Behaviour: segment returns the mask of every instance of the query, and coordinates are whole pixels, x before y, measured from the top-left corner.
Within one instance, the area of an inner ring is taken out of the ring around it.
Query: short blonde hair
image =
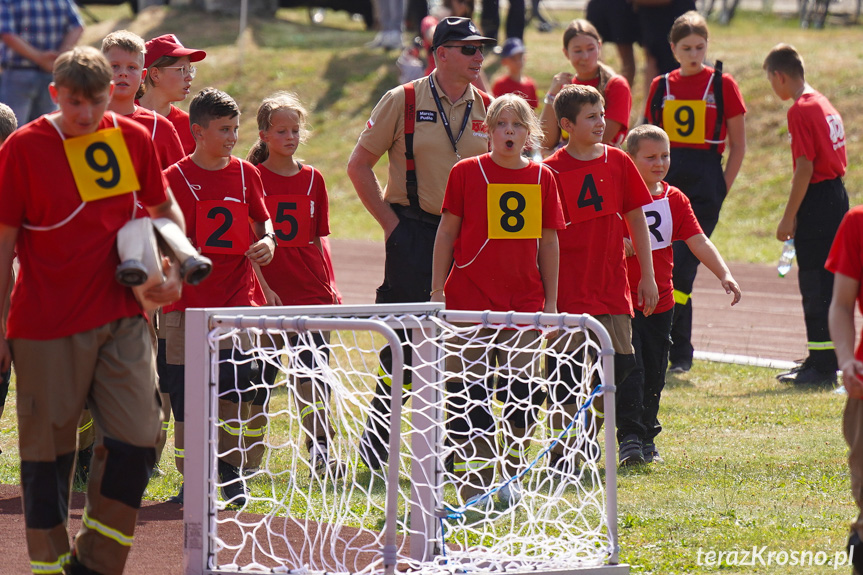
[[[509,110],[515,115],[519,122],[523,123],[528,129],[528,137],[526,143],[526,147],[537,148],[540,146],[540,138],[542,134],[542,129],[538,118],[530,106],[525,98],[517,94],[505,94],[494,99],[488,108],[485,122],[491,132],[499,117],[504,111]]]
[[[650,124],[643,124],[632,129],[627,135],[625,142],[625,147],[628,154],[633,158],[637,155],[641,141],[648,140],[666,143],[666,146],[670,146],[670,141],[666,132],[658,126]]]
[[[17,129],[17,119],[12,109],[7,105],[1,102],[0,103],[0,144],[13,132]]]
[[[88,46],[77,46],[71,50],[63,53],[56,59],[53,71],[53,84],[58,87],[64,87],[75,93],[79,93],[90,99],[108,89],[113,79],[113,72],[109,63],[103,54],[95,48]]]
[[[139,54],[143,56],[146,52],[145,42],[141,37],[127,30],[120,30],[109,33],[103,40],[101,47],[102,54],[106,54],[111,48],[118,48],[132,54]]]

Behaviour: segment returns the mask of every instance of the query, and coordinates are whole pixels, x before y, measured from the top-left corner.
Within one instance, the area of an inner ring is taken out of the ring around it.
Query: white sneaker
[[[402,35],[400,31],[391,30],[393,31],[383,31],[380,46],[387,50],[401,50],[403,46],[402,41]]]
[[[514,506],[523,498],[523,491],[521,485],[516,481],[512,481],[505,484],[497,490],[497,499],[503,504],[507,506]]]
[[[373,40],[364,45],[368,48],[377,48],[383,46],[383,42],[384,32],[378,32],[375,36]]]

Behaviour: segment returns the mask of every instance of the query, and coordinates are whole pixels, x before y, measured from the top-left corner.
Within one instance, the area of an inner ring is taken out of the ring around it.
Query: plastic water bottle
[[[779,277],[785,277],[792,267],[792,262],[796,255],[796,251],[794,241],[793,239],[789,239],[784,242],[782,251],[777,268]]]

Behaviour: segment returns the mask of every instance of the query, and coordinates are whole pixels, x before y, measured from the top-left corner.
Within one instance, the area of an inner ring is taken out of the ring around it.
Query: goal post
[[[187,575],[250,573],[387,573],[408,570],[431,574],[460,572],[628,573],[628,566],[618,564],[613,346],[600,322],[586,315],[483,312],[445,310],[435,303],[388,305],[192,309],[186,311],[186,355],[184,571]],[[249,495],[229,506],[225,487],[240,482]],[[223,462],[230,460],[240,476],[230,481],[222,477]],[[226,399],[234,397],[235,407],[225,413]],[[263,396],[257,409],[242,407]]]

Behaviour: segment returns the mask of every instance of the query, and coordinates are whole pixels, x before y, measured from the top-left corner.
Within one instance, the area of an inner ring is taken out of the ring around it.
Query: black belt
[[[390,206],[399,217],[420,221],[420,222],[436,226],[439,225],[441,217],[438,215],[432,214],[418,208],[411,206],[405,206],[398,204],[390,204]]]

